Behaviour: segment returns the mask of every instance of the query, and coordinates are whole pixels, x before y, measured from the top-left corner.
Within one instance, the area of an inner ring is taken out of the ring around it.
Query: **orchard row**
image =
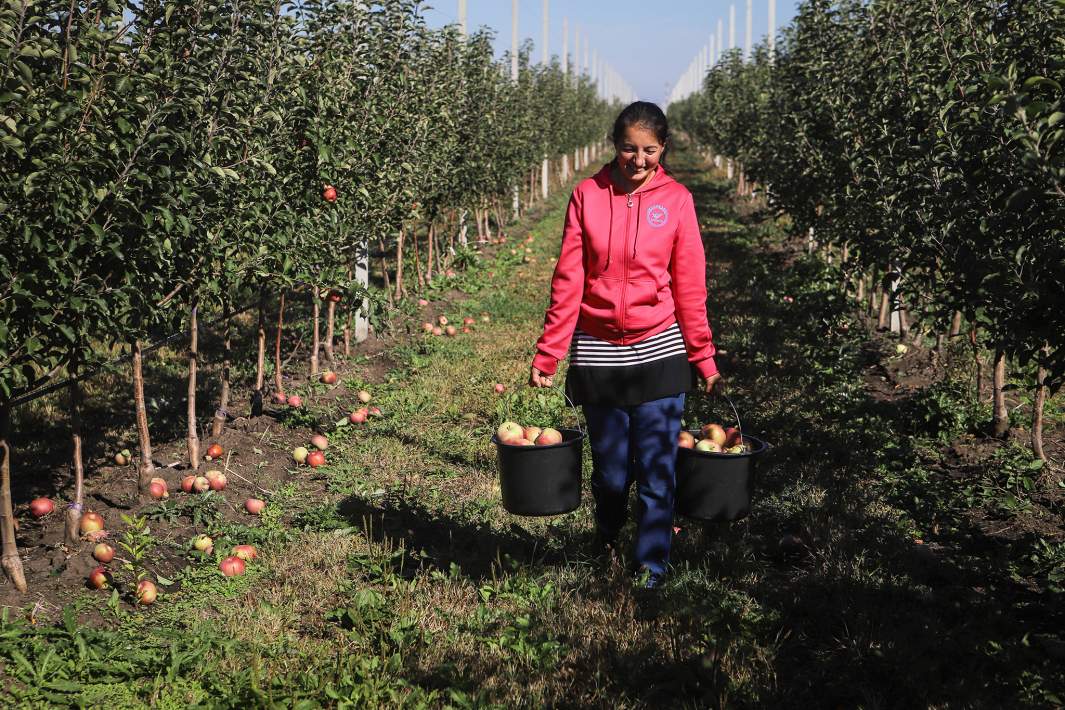
[[[343,309],[344,342],[364,336],[369,312],[476,261],[473,236],[485,240],[541,195],[541,165],[550,166],[555,183],[584,167],[603,140],[612,112],[585,77],[565,74],[558,65],[530,66],[528,45],[521,50],[516,81],[493,55],[490,35],[428,29],[412,0],[385,3],[252,0],[195,3],[44,0],[0,4],[0,399],[0,527],[5,572],[24,587],[14,538],[7,433],[13,404],[46,384],[90,371],[117,348],[129,349],[138,433],[138,494],[147,500],[154,475],[142,371],[144,345],[160,333],[188,333],[188,463],[194,470],[201,460],[196,411],[200,324],[217,318],[224,326],[221,394],[213,432],[220,432],[229,406],[232,314],[258,308],[258,358],[253,413],[260,413],[265,395],[267,322],[276,323],[274,395],[283,394],[280,350],[287,297],[314,304],[309,374],[317,375],[320,350],[332,360],[337,308]],[[68,538],[77,539],[83,489],[80,447],[80,387],[70,384],[76,495],[68,513]]]
[[[671,107],[671,116],[702,146],[730,158],[745,191],[752,180],[765,186],[772,205],[788,214],[809,245],[840,265],[847,290],[878,313],[881,328],[937,336],[937,342],[967,333],[979,369],[978,348],[994,353],[994,432],[1002,436],[1009,426],[1004,394],[1007,361],[1034,386],[1033,450],[1042,459],[1042,411],[1045,397],[1065,380],[1065,245],[1065,43],[1065,2],[989,3],[978,0],[819,0],[803,2],[773,56],[763,47],[747,63],[734,51],[706,74],[701,91]]]

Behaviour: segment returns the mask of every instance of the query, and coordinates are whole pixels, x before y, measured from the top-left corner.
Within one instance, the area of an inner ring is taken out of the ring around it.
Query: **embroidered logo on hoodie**
[[[659,228],[665,226],[668,220],[668,210],[663,206],[659,204],[654,204],[647,209],[647,221],[649,225],[654,228]]]

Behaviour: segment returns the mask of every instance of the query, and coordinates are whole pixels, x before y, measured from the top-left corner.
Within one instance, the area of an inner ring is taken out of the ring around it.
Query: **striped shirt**
[[[641,342],[625,345],[614,344],[594,337],[578,329],[574,334],[570,354],[570,365],[578,367],[618,367],[639,365],[686,353],[684,341],[678,323],[673,323],[668,329]]]

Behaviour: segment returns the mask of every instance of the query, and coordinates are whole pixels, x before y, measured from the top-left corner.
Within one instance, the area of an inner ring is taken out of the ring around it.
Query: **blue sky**
[[[563,15],[569,18],[569,48],[572,57],[574,22],[587,37],[591,48],[625,78],[642,99],[664,102],[669,89],[716,29],[718,19],[722,20],[727,45],[730,5],[736,5],[736,43],[742,46],[745,30],[746,0],[659,0],[652,2],[633,0],[549,0],[549,40],[551,54],[556,55],[561,52]],[[495,30],[497,54],[510,48],[511,0],[467,0],[468,25],[472,29],[485,25]],[[519,35],[534,40],[534,62],[540,58],[542,0],[519,0]],[[433,0],[423,3],[423,11],[428,23],[436,28],[457,21],[458,0]],[[753,34],[756,44],[767,32],[767,0],[753,0]],[[776,19],[778,29],[791,22],[800,0],[777,0]]]

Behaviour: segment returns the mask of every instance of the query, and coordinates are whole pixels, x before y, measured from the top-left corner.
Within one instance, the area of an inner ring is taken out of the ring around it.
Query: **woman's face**
[[[628,127],[619,141],[615,144],[617,164],[623,176],[635,184],[640,185],[653,174],[659,163],[664,147],[658,140],[654,133],[646,127],[640,124],[635,124]]]

